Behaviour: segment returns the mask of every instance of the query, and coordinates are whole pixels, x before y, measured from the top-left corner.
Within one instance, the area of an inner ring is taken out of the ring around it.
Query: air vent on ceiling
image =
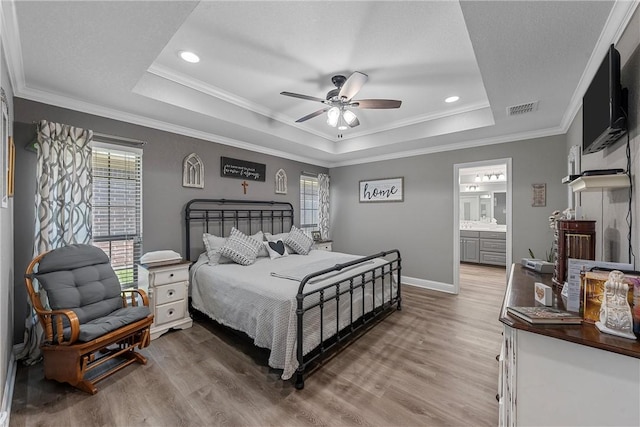
[[[532,112],[536,110],[538,105],[538,101],[534,101],[513,106],[507,107],[507,116],[515,116],[523,114]]]

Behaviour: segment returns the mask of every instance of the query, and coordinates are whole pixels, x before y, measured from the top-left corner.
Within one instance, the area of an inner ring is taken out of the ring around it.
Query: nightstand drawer
[[[155,287],[153,291],[156,305],[159,305],[175,301],[183,300],[185,298],[188,282],[179,282]]]
[[[317,242],[313,244],[312,249],[318,250],[331,251],[332,251],[332,241],[328,241],[324,242]]]
[[[189,280],[189,273],[188,269],[181,266],[181,267],[163,270],[157,271],[153,273],[155,274],[154,281],[154,285],[157,286],[165,284],[172,283],[187,281]]]
[[[184,300],[181,300],[156,307],[155,320],[155,325],[159,325],[170,322],[176,320],[182,320],[185,316],[185,304]]]

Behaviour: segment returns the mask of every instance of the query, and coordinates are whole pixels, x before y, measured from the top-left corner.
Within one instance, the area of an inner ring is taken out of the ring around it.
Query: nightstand
[[[331,251],[332,251],[332,242],[331,240],[327,240],[325,241],[318,241],[313,243],[312,249],[318,250]]]
[[[143,289],[149,294],[150,308],[154,315],[154,320],[151,326],[151,339],[154,339],[171,329],[185,329],[192,326],[192,320],[189,314],[188,305],[189,267],[191,262],[185,261],[175,264],[160,266],[139,265],[138,276],[139,288]]]

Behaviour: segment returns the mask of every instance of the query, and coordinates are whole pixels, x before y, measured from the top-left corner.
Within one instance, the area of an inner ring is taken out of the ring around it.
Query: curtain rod
[[[105,134],[97,132],[93,133],[94,138],[102,142],[128,146],[134,146],[141,147],[145,146],[147,142],[129,138],[118,136]]]

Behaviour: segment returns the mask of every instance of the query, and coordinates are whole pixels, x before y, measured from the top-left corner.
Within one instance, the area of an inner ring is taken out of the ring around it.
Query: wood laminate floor
[[[155,340],[142,352],[149,360],[147,365],[132,365],[98,384],[99,393],[92,396],[56,382],[44,380],[42,365],[18,368],[11,410],[10,426],[203,426],[226,425],[251,426],[306,426],[315,425],[338,426],[495,426],[498,422],[498,405],[496,399],[498,376],[496,356],[500,350],[502,328],[498,317],[506,282],[506,269],[462,264],[461,269],[461,291],[458,296],[407,286],[403,287],[403,310],[394,313],[307,378],[304,390],[297,392],[290,381],[283,382],[276,371],[267,367],[268,353],[255,348],[235,333],[206,320],[197,320],[191,329],[170,332]]]

